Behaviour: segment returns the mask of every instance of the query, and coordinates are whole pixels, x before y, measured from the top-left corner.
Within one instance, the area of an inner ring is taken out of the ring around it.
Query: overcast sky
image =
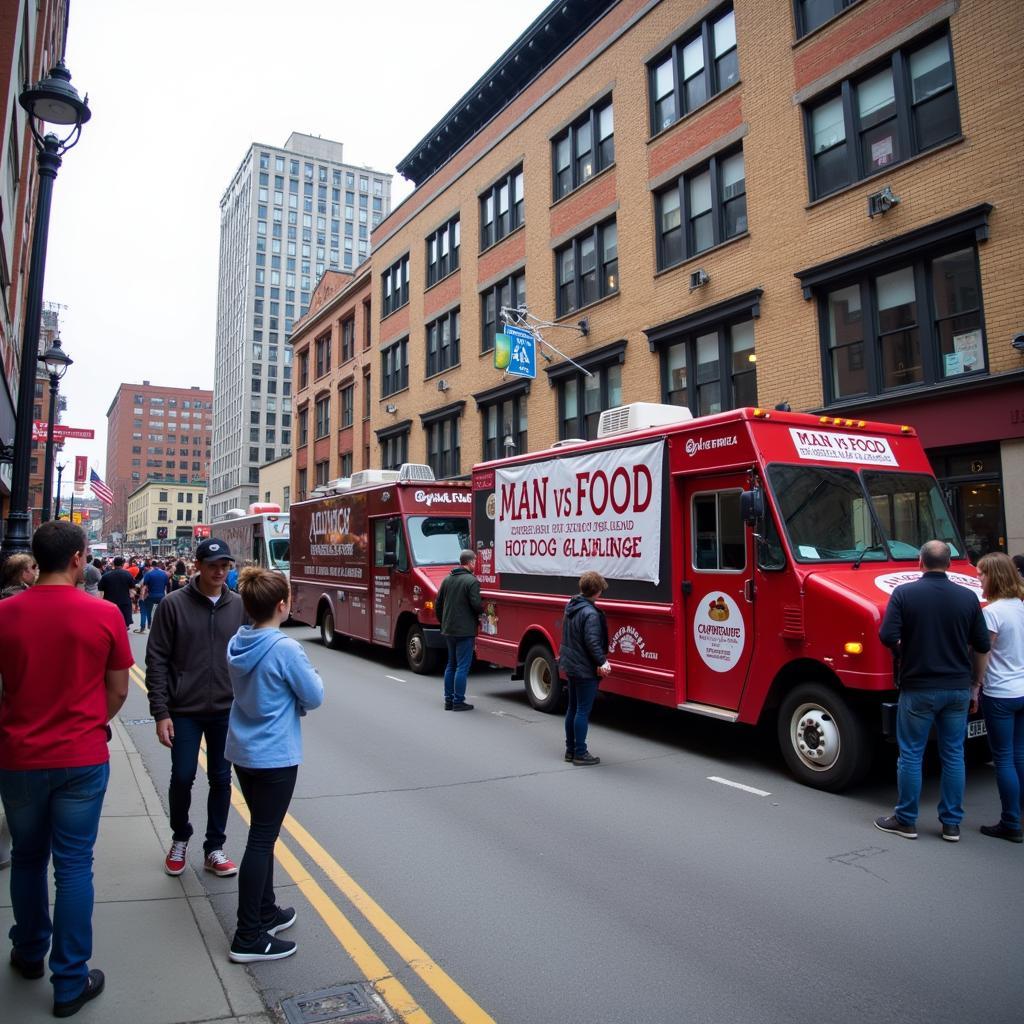
[[[87,453],[93,466],[104,473],[106,412],[120,382],[213,388],[220,197],[252,142],[282,145],[293,130],[344,142],[346,161],[389,172],[547,5],[541,0],[200,0],[161,4],[146,0],[71,0],[66,61],[79,94],[88,93],[92,116],[77,147],[68,152],[55,184],[44,299],[59,304],[63,347],[74,360],[61,386],[69,402],[63,423],[96,429],[95,442],[69,441],[61,461]],[[391,187],[394,205],[412,190],[397,174]]]

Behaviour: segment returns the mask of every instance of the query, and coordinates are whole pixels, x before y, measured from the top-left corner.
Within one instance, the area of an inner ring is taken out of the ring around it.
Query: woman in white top
[[[972,695],[972,706],[977,703],[979,683],[982,688],[982,708],[987,727],[1002,807],[1001,819],[995,826],[981,826],[982,834],[1016,843],[1024,843],[1021,818],[1021,796],[1024,791],[1024,599],[1024,583],[1009,555],[992,552],[982,557],[976,566],[988,604],[983,610],[992,643],[983,680],[976,680]]]

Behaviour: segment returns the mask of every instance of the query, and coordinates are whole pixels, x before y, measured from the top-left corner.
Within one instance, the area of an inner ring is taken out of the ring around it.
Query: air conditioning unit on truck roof
[[[693,420],[692,414],[688,408],[679,406],[639,402],[606,410],[601,413],[597,435],[598,439],[655,427],[672,425]]]
[[[397,470],[369,469],[358,471],[351,476],[351,485],[353,489],[385,483],[404,482],[435,482],[434,473],[428,465],[405,463]]]

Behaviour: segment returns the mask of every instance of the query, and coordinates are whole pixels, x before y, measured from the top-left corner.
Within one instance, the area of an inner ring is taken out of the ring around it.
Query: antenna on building
[[[500,317],[504,323],[529,331],[541,347],[537,350],[548,363],[553,360],[543,349],[546,347],[588,376],[593,376],[592,372],[575,361],[549,342],[543,336],[542,331],[552,329],[566,329],[578,332],[579,335],[585,338],[589,336],[589,322],[586,317],[574,324],[565,324],[544,320],[532,314],[526,306],[510,307],[503,306],[500,310]]]

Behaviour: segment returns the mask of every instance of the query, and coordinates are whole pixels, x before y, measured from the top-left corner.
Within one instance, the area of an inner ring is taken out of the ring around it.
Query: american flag
[[[94,469],[90,469],[90,487],[95,497],[103,503],[107,505],[113,504],[114,498],[113,493]]]

